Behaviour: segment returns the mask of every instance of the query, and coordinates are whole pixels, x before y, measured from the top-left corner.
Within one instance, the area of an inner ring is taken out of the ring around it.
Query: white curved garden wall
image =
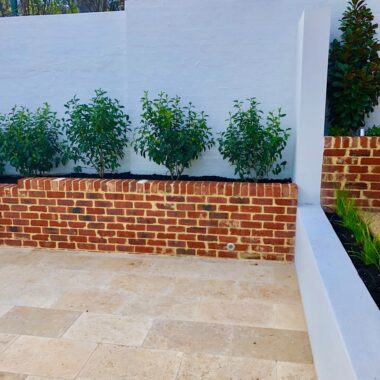
[[[331,6],[333,10],[332,36],[337,36],[337,22],[346,4],[346,0],[206,0],[128,0],[125,12],[8,18],[0,18],[0,112],[7,112],[15,103],[34,108],[46,100],[62,115],[64,110],[63,103],[75,94],[87,101],[95,88],[102,87],[125,104],[135,126],[139,122],[140,106],[139,100],[144,90],[150,90],[153,95],[162,89],[172,95],[179,94],[187,101],[192,100],[198,109],[204,109],[210,116],[209,121],[215,133],[223,129],[233,100],[256,96],[260,100],[265,111],[281,106],[287,114],[284,124],[294,130],[285,155],[289,163],[282,177],[293,175],[294,135],[296,120],[296,77],[297,25],[304,8],[317,5]],[[190,170],[188,174],[233,176],[233,171],[215,150],[206,153]],[[131,153],[120,170],[138,173],[164,173],[165,170]],[[369,0],[368,3],[380,17],[380,3],[376,0]],[[56,172],[64,172],[69,168],[61,168]]]

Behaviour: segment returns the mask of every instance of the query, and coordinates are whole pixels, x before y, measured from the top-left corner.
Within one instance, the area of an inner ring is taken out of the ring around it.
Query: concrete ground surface
[[[315,380],[312,356],[293,264],[201,258],[44,251],[2,247],[0,251],[0,379],[177,379],[294,380]]]

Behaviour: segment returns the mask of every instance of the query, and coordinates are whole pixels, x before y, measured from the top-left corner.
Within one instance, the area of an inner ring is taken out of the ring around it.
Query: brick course
[[[355,198],[357,205],[367,209],[377,210],[380,211],[380,137],[325,137],[325,144],[322,173],[321,196],[321,203],[324,208],[335,208],[335,190],[338,188],[344,188],[350,191],[351,195]]]
[[[95,179],[27,178],[19,181],[17,185],[0,185],[0,244],[14,246],[142,253],[282,260],[293,260],[297,196],[296,184],[269,184],[210,182],[170,181],[105,180]],[[234,252],[227,251],[227,243],[234,243],[236,247]]]

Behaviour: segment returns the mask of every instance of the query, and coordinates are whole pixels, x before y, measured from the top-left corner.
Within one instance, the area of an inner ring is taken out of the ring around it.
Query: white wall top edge
[[[318,375],[321,380],[347,380],[351,379],[364,380],[377,380],[380,373],[379,347],[380,337],[380,312],[361,279],[320,206],[300,206],[298,210],[297,219],[296,266],[315,363]]]

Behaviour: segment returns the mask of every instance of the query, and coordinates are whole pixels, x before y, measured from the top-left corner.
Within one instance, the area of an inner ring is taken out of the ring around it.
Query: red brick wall
[[[324,207],[330,208],[334,208],[335,200],[335,188],[344,188],[348,190],[356,200],[358,206],[380,211],[380,137],[325,137],[325,144],[322,174],[321,197],[321,202]]]
[[[0,185],[0,244],[17,246],[161,254],[289,260],[293,259],[297,190],[295,184],[268,184],[208,182],[111,180],[65,179],[21,179],[17,185]],[[235,243],[236,249],[233,253],[226,249],[227,243]]]

